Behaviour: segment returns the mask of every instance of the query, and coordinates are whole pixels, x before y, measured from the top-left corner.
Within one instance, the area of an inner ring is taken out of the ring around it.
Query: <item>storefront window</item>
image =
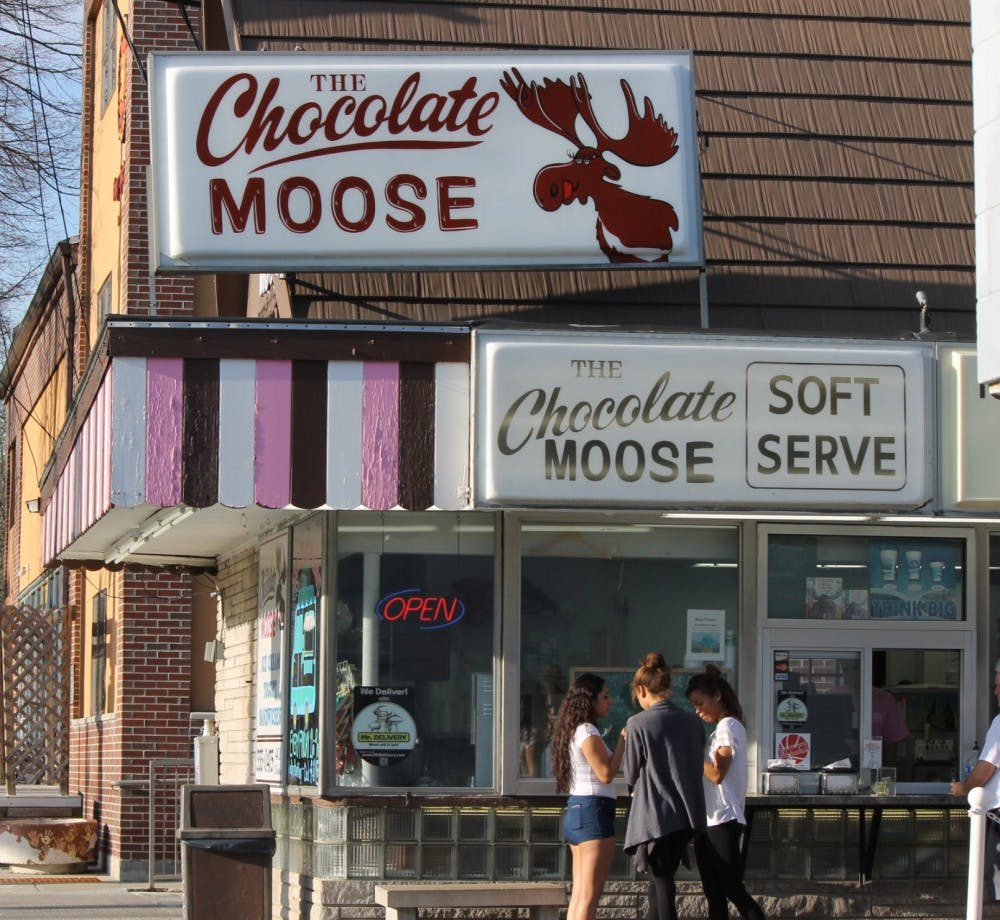
[[[945,538],[771,534],[768,541],[768,573],[767,616],[772,619],[964,621],[965,617],[963,590],[965,565],[964,540]]]
[[[736,528],[683,528],[653,524],[593,525],[526,521],[521,528],[521,668],[519,773],[523,777],[552,777],[549,745],[553,718],[569,684],[582,672],[596,672],[609,681],[613,699],[612,713],[603,727],[610,738],[633,710],[629,686],[636,666],[646,651],[659,650],[674,669],[674,703],[688,705],[683,692],[690,675],[710,660],[724,667],[734,683],[739,612],[738,541]]]
[[[400,786],[460,787],[493,785],[495,615],[494,610],[494,517],[484,513],[349,512],[337,515],[337,597],[331,619],[337,653],[335,732],[336,781],[338,785],[371,787]]]

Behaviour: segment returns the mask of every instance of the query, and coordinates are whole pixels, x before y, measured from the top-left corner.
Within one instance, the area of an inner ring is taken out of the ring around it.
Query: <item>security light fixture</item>
[[[40,512],[40,498],[37,497],[32,499],[26,500],[25,505],[29,513],[35,514]]]
[[[919,331],[922,334],[928,332],[931,328],[927,295],[924,291],[918,290],[915,295],[916,300],[920,308]]]

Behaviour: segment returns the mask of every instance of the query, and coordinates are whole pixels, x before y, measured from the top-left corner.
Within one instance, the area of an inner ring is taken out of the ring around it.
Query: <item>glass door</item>
[[[899,792],[946,792],[948,781],[958,777],[963,757],[974,741],[975,711],[971,671],[974,661],[971,632],[938,635],[933,644],[918,633],[893,630],[841,629],[831,630],[769,627],[762,630],[761,733],[758,743],[758,770],[766,770],[769,762],[795,760],[798,769],[818,770],[835,766],[859,773],[862,786],[869,778],[866,768],[875,756],[883,765],[896,767]]]

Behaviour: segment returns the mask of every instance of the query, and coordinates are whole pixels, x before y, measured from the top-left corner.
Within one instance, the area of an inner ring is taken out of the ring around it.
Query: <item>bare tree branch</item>
[[[0,214],[0,312],[9,314],[25,307],[55,244],[76,233],[79,163],[80,82],[82,21],[79,6],[53,0],[0,0]]]

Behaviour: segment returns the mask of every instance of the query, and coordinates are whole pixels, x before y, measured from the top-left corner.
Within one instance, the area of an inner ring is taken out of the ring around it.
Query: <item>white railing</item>
[[[982,787],[972,788],[968,794],[970,824],[969,837],[968,879],[966,920],[981,920],[982,911],[985,847],[987,814],[983,806],[985,794]]]

